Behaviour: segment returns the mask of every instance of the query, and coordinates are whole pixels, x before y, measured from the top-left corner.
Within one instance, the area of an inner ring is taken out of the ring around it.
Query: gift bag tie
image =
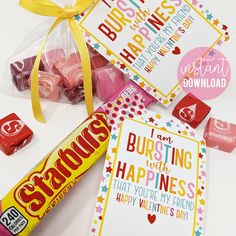
[[[82,13],[89,7],[93,4],[94,0],[77,0],[72,7],[66,5],[63,9],[55,3],[49,0],[20,0],[20,6],[29,11],[36,14],[44,16],[56,17],[56,18],[47,35],[40,46],[33,68],[31,75],[31,96],[32,108],[35,119],[45,124],[45,119],[42,110],[40,100],[38,78],[39,67],[44,48],[48,39],[48,38],[55,28],[64,20],[68,20],[69,26],[79,51],[81,61],[83,77],[84,85],[85,101],[88,114],[91,115],[94,111],[93,99],[92,84],[92,75],[90,57],[88,49],[82,32],[79,28],[74,17]]]

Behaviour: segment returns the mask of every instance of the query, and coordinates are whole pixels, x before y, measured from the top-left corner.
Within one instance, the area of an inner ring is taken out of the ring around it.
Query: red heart
[[[148,217],[148,221],[152,224],[156,221],[156,215],[154,215],[148,214],[147,219]]]
[[[175,49],[171,52],[175,55],[177,55],[181,54],[181,51],[179,47],[175,47]]]

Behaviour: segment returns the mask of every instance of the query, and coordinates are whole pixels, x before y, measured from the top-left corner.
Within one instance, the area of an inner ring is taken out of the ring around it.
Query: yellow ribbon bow
[[[86,43],[83,37],[82,31],[79,28],[74,17],[84,12],[87,8],[93,4],[94,0],[77,0],[73,6],[71,7],[66,6],[64,9],[60,7],[56,4],[50,0],[20,0],[20,6],[29,11],[41,15],[46,16],[57,17],[39,49],[31,75],[31,97],[33,113],[35,118],[40,122],[45,123],[45,121],[40,102],[39,90],[38,79],[38,74],[40,62],[44,48],[48,38],[51,33],[62,21],[67,19],[74,38],[80,54],[83,75],[84,85],[85,100],[88,114],[92,114],[94,110],[93,102],[92,83],[92,78],[91,65],[89,53]]]

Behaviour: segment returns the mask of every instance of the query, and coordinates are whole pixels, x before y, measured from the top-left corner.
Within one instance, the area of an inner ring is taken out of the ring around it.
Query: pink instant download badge
[[[208,100],[213,99],[221,95],[225,91],[228,86],[230,82],[231,76],[231,69],[230,64],[226,57],[223,54],[223,53],[216,49],[211,49],[207,47],[197,47],[184,55],[179,64],[178,71],[178,77],[180,84],[182,88],[186,93],[190,92],[197,97],[202,100]]]

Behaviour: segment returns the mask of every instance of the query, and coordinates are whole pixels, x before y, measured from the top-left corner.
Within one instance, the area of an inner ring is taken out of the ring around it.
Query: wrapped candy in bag
[[[38,89],[40,98],[55,102],[69,103],[74,105],[85,100],[84,89],[84,78],[81,61],[81,57],[73,36],[67,21],[65,20],[60,23],[50,34],[43,49],[38,69]],[[0,89],[2,93],[13,96],[28,98],[32,96],[31,91],[32,71],[40,48],[48,32],[48,30],[52,24],[52,20],[47,20],[30,32],[21,45],[7,63],[3,77],[0,84]],[[111,97],[117,90],[126,84],[126,80],[123,74],[111,64],[93,48],[87,45],[89,53],[92,72],[92,83],[93,87],[91,89],[94,95],[96,94],[100,100],[105,101]],[[104,85],[109,83],[109,90]]]

